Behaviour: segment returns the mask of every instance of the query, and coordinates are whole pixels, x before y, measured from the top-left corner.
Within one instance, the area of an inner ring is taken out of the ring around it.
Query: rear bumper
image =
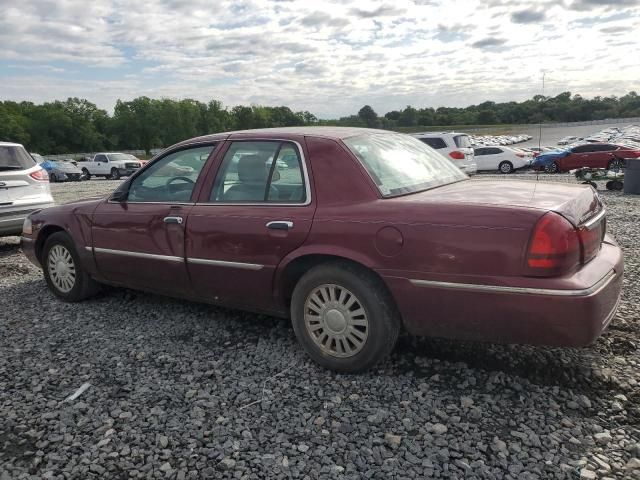
[[[118,171],[121,176],[129,176],[136,172],[139,169],[137,168],[118,168]]]
[[[0,215],[0,236],[18,235],[22,232],[22,228],[24,221],[30,213],[36,210],[52,207],[56,204],[52,203],[46,203],[44,204],[30,205],[25,207],[21,207],[15,211],[3,212]]]
[[[614,243],[606,243],[598,256],[573,276],[562,281],[572,288],[558,288],[554,286],[539,288],[472,284],[401,278],[385,278],[397,302],[407,329],[411,334],[479,341],[560,346],[585,346],[595,341],[607,327],[615,315],[620,298],[623,274],[623,263],[621,249]]]

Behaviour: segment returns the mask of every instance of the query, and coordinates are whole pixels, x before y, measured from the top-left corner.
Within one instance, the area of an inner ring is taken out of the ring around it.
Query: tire
[[[82,168],[82,177],[80,177],[84,180],[89,180],[91,179],[91,175],[87,168]]]
[[[401,325],[401,320],[391,296],[381,280],[365,269],[345,262],[334,262],[312,268],[296,283],[291,302],[291,318],[296,337],[309,356],[320,365],[339,372],[352,373],[367,370],[390,354],[396,344]]]
[[[609,161],[608,166],[608,170],[619,171],[623,169],[625,165],[625,161],[622,159],[616,157]]]
[[[58,181],[56,176],[55,173],[51,173],[49,176],[49,179],[50,183],[56,183]]]
[[[549,165],[545,167],[545,172],[548,173],[558,173],[561,171],[560,170],[556,162],[554,162]]]
[[[99,291],[100,285],[88,275],[82,266],[75,247],[69,235],[64,232],[56,232],[47,238],[44,245],[41,264],[42,264],[45,280],[50,290],[58,297],[67,302],[78,302],[93,295]]]
[[[623,189],[624,185],[622,181],[618,180],[614,180],[607,182],[606,185],[607,190],[616,191],[620,191]]]
[[[115,167],[111,169],[111,171],[110,176],[106,177],[113,180],[117,180],[120,179],[120,174],[118,170]]]
[[[512,163],[508,161],[504,161],[499,164],[498,168],[501,173],[505,174],[509,174],[513,172],[514,168]]]

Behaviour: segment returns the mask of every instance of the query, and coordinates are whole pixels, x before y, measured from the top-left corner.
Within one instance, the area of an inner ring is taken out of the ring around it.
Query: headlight
[[[32,235],[33,231],[32,227],[32,223],[31,219],[28,217],[24,220],[23,224],[22,233],[24,235]]]

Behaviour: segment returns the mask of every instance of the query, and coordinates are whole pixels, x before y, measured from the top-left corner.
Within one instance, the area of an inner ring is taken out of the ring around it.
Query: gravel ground
[[[20,254],[16,237],[0,241],[0,480],[19,478],[312,478],[507,478],[511,479],[640,478],[640,363],[639,354],[640,312],[640,199],[606,191],[601,195],[609,210],[609,227],[626,253],[626,275],[620,311],[607,333],[588,349],[562,349],[480,344],[402,337],[392,357],[370,373],[350,376],[331,373],[310,362],[297,344],[289,324],[283,320],[113,288],[82,304],[59,303],[47,290],[40,272]],[[116,181],[94,180],[82,184],[52,184],[58,203],[106,192],[118,185]],[[74,399],[67,398],[87,383],[89,387]],[[567,177],[554,175],[553,181],[570,181]]]

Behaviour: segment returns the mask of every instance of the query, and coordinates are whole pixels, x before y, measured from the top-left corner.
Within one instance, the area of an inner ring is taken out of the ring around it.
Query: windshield
[[[6,146],[0,146],[0,171],[7,170],[21,170],[30,168],[35,165],[35,161],[22,146],[13,145],[9,146],[5,145]]]
[[[467,135],[456,135],[458,136],[454,136],[454,141],[457,147],[460,148],[470,148],[472,147],[469,136]]]
[[[407,135],[397,134],[366,134],[344,139],[346,145],[362,163],[378,187],[383,197],[388,197],[421,191],[465,179],[466,175],[450,161],[417,139]]]

